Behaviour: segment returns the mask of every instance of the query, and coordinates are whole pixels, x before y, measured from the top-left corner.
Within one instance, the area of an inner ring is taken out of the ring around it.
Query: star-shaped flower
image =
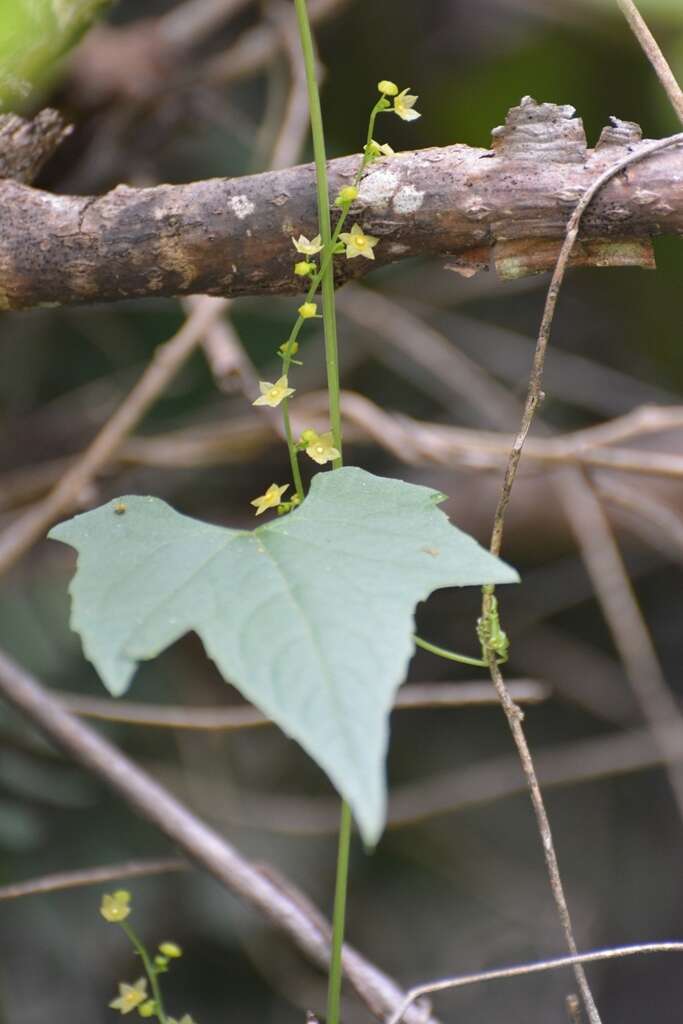
[[[109,1003],[109,1007],[119,1010],[121,1014],[126,1014],[130,1012],[147,1000],[147,980],[144,978],[140,978],[132,985],[122,982],[119,983],[119,996]]]
[[[300,235],[298,239],[291,238],[297,252],[308,256],[318,254],[323,247],[320,233],[313,238],[310,241],[306,236]]]
[[[266,405],[272,408],[276,407],[286,398],[295,393],[295,389],[288,387],[287,375],[281,377],[274,383],[263,381],[259,381],[259,389],[261,393],[260,397],[253,401],[251,405],[258,406],[262,406]]]
[[[112,894],[104,894],[101,901],[100,912],[104,919],[112,923],[117,923],[122,921],[127,918],[131,911],[130,904],[130,893],[124,890],[119,890]]]
[[[379,241],[377,237],[366,235],[360,226],[356,222],[353,226],[350,232],[342,232],[339,237],[346,244],[346,257],[349,259],[359,256],[363,256],[369,259],[375,259],[373,249]]]
[[[280,486],[273,483],[264,494],[251,501],[251,504],[256,507],[255,515],[260,515],[269,509],[277,507],[282,502],[282,496],[289,486],[288,484]]]
[[[422,115],[413,108],[418,96],[408,95],[408,89],[405,89],[394,98],[393,111],[402,119],[406,121],[411,121],[418,118]]]
[[[323,465],[336,459],[340,458],[340,452],[333,444],[333,436],[331,431],[318,435],[310,436],[310,431],[307,439],[309,443],[305,450],[307,455],[317,463]]]

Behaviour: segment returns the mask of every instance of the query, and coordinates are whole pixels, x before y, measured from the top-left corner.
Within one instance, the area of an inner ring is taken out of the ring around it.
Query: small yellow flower
[[[395,96],[399,93],[398,87],[396,84],[388,80],[382,80],[377,84],[378,91],[384,95]]]
[[[143,1003],[148,999],[147,988],[147,982],[145,978],[140,978],[132,985],[123,982],[119,983],[119,996],[109,1003],[110,1007],[118,1010],[123,1014],[127,1014]]]
[[[264,494],[251,501],[251,504],[256,507],[256,511],[255,515],[260,515],[269,509],[277,507],[281,503],[284,492],[289,488],[289,484],[279,486],[273,483]]]
[[[162,942],[159,947],[160,952],[166,957],[173,958],[177,958],[182,956],[182,950],[176,943],[170,942]]]
[[[288,381],[286,376],[282,376],[274,383],[263,381],[259,381],[259,388],[262,395],[251,403],[255,406],[261,406],[266,405],[272,408],[276,407],[286,398],[295,393],[295,389],[288,387]]]
[[[317,315],[317,303],[307,302],[301,305],[298,309],[298,313],[303,319],[312,318]]]
[[[346,244],[346,257],[349,259],[359,256],[363,256],[369,259],[375,259],[373,249],[377,244],[379,239],[373,236],[367,235],[363,232],[362,228],[357,223],[352,226],[351,232],[341,232],[340,239]]]
[[[336,459],[340,458],[340,451],[334,447],[332,432],[330,431],[309,439],[309,445],[305,450],[307,455],[317,463],[323,465]]]
[[[358,197],[358,188],[354,186],[345,186],[340,191],[335,200],[335,204],[339,206],[350,204]]]
[[[294,273],[298,276],[306,276],[316,269],[316,265],[314,263],[304,260],[296,263],[294,267]]]
[[[300,235],[298,239],[291,238],[297,252],[308,256],[318,254],[323,247],[320,233],[311,240],[309,240],[306,236]]]
[[[393,107],[393,112],[397,114],[400,118],[406,121],[411,121],[418,118],[422,115],[413,108],[418,96],[408,95],[408,89],[405,89],[395,97]]]
[[[104,894],[101,901],[100,912],[104,919],[112,923],[116,923],[125,920],[131,912],[130,901],[131,896],[129,892],[124,890],[119,890],[112,894]]]

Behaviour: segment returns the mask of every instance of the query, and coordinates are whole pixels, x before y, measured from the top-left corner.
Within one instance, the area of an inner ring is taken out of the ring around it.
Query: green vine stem
[[[306,76],[316,175],[319,229],[327,261],[321,261],[320,275],[321,279],[330,423],[335,447],[342,453],[339,376],[334,285],[332,262],[332,239],[328,181],[323,124],[316,74],[316,62],[306,0],[295,0],[296,13],[303,54]],[[336,469],[341,463],[341,457],[332,464]]]
[[[334,443],[341,456],[333,462],[333,470],[342,465],[340,395],[334,285],[332,262],[334,245],[332,238],[329,197],[323,124],[316,75],[316,64],[312,37],[305,0],[294,0],[305,66],[316,172],[319,226],[324,255],[316,278],[322,280],[323,311],[328,395],[331,427]],[[328,981],[327,1024],[339,1024],[343,949],[351,831],[351,812],[348,804],[342,800],[339,834],[333,917],[333,933]],[[293,345],[291,339],[285,347],[286,366],[291,361]],[[309,290],[310,295],[314,294],[318,282],[314,277]],[[291,459],[292,448],[290,428],[288,438]],[[341,228],[338,222],[335,233],[335,243]],[[299,317],[294,329],[297,333],[301,326]],[[288,410],[284,414],[288,421]],[[293,452],[294,462],[298,458]]]
[[[156,1014],[160,1024],[168,1024],[168,1020],[163,1007],[163,1002],[157,972],[144,945],[127,921],[119,921],[120,925],[138,954],[141,958],[149,981],[156,1009]]]

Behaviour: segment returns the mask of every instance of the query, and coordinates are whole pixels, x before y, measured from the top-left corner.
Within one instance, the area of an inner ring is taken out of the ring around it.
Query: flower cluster
[[[167,972],[171,961],[182,956],[182,949],[177,943],[170,941],[160,943],[152,959],[127,921],[131,911],[131,896],[128,891],[120,890],[113,893],[103,895],[99,911],[107,922],[120,924],[138,954],[142,957],[147,977],[140,977],[134,983],[118,982],[118,995],[110,1001],[109,1006],[124,1015],[136,1010],[141,1018],[155,1018],[168,1024],[195,1024],[191,1016],[186,1014],[178,1021],[165,1015],[162,1007],[158,976]],[[151,994],[148,990],[148,982],[151,986]]]
[[[289,486],[273,483],[264,493],[251,501],[257,516],[274,509],[280,515],[290,511],[300,502],[303,492],[297,461],[297,453],[304,453],[319,466],[341,460],[339,440],[329,431],[319,434],[310,429],[304,431],[297,443],[293,443],[287,400],[296,390],[289,386],[288,372],[292,362],[301,365],[294,357],[298,349],[297,339],[303,324],[307,320],[319,317],[315,296],[324,274],[334,256],[344,256],[349,260],[359,257],[374,261],[379,238],[367,232],[361,222],[356,219],[349,231],[342,230],[353,203],[360,199],[360,184],[363,173],[372,162],[380,158],[394,156],[394,151],[388,143],[379,143],[373,136],[377,116],[382,113],[394,113],[403,121],[413,121],[422,115],[414,109],[418,97],[410,94],[408,88],[401,90],[393,81],[381,80],[378,84],[379,98],[371,110],[366,143],[352,183],[340,187],[333,204],[341,211],[330,240],[325,244],[320,233],[309,239],[304,233],[290,239],[299,259],[294,262],[293,272],[296,277],[309,279],[305,301],[298,308],[298,318],[287,340],[277,349],[283,364],[283,373],[276,382],[259,381],[260,396],[253,401],[254,406],[282,407],[297,493],[291,500],[285,501],[282,496]]]

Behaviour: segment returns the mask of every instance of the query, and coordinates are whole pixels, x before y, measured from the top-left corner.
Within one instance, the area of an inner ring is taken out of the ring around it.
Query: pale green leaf
[[[85,651],[113,695],[124,693],[139,661],[154,657],[188,631],[195,630],[222,674],[312,756],[351,805],[366,842],[375,842],[383,826],[385,810],[384,762],[390,709],[413,652],[414,606],[439,587],[517,582],[518,574],[452,525],[435,505],[445,497],[432,489],[374,476],[356,467],[316,474],[309,495],[298,510],[249,532],[209,525],[179,514],[158,498],[126,497],[54,527],[49,535],[79,550],[78,570],[72,583],[72,627],[81,634]]]

